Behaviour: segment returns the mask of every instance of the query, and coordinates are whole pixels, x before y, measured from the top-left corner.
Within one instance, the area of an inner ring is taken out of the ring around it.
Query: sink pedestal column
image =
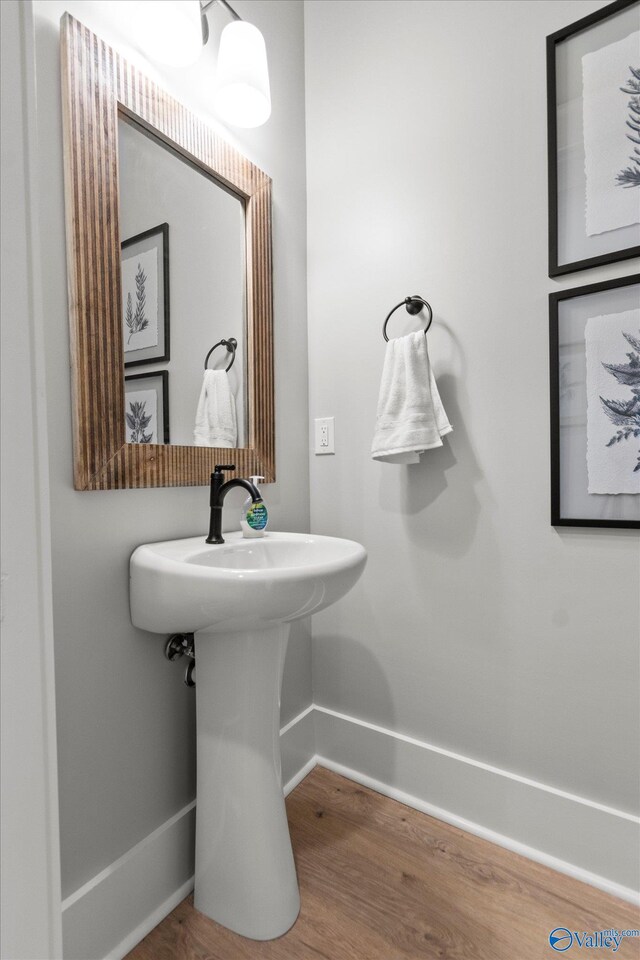
[[[280,738],[280,693],[283,667],[290,626],[282,623],[245,632],[223,633],[204,631],[195,634],[197,726],[197,782],[195,907],[232,931],[253,939],[266,940],[280,936],[294,924],[301,906],[281,783]]]

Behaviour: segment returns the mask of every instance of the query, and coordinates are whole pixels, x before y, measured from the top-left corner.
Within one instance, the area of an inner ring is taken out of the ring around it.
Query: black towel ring
[[[215,349],[219,346],[226,346],[228,352],[232,352],[232,358],[225,372],[228,372],[232,367],[235,360],[237,344],[237,340],[234,338],[230,338],[227,340],[223,339],[214,345],[210,350],[205,358],[204,367],[205,371],[207,368],[208,360]]]
[[[431,325],[433,318],[433,312],[429,303],[417,294],[412,296],[407,297],[393,308],[387,316],[384,322],[382,330],[384,339],[387,343],[389,339],[386,332],[388,322],[393,313],[402,306],[406,305],[407,312],[412,315],[417,315],[425,306],[429,312],[429,317],[424,332],[426,334]]]

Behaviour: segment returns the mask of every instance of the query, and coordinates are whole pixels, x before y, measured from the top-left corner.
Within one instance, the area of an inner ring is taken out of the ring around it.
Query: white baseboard
[[[316,705],[314,709],[317,763],[373,789],[428,814],[630,902],[639,903],[638,852],[640,817],[569,793],[335,711]]]
[[[170,913],[174,910],[183,899],[191,893],[194,888],[194,876],[192,876],[154,910],[112,950],[108,952],[107,960],[122,960],[149,933]]]
[[[315,742],[314,709],[313,703],[303,711],[281,729],[280,737],[282,768],[282,779],[285,796],[308,774],[315,764]]]
[[[99,874],[63,901],[63,955],[66,960],[120,960],[184,899],[193,888],[195,828],[195,801],[193,801]],[[315,767],[313,706],[309,706],[281,729],[282,774],[285,796]]]
[[[195,835],[195,801],[188,805],[69,897],[62,903],[63,937],[63,955],[66,960],[121,960],[188,892],[192,884]]]
[[[637,853],[640,819],[630,814],[317,705],[311,705],[281,729],[282,776],[285,796],[318,764],[432,816],[630,902],[638,903]],[[193,889],[193,858],[195,826],[195,800],[63,902],[64,960],[120,960]]]

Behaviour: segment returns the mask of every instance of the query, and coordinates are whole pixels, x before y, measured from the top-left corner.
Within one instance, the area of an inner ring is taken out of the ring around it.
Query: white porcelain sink
[[[209,545],[200,537],[142,545],[131,557],[131,612],[134,625],[158,633],[209,631],[223,632],[236,631],[260,623],[296,620],[333,603],[346,593],[358,579],[365,563],[366,552],[360,544],[345,539],[293,533],[267,533],[263,539],[243,539],[240,533],[230,533],[222,545]]]
[[[366,550],[358,543],[338,538],[292,533],[267,533],[263,539],[246,539],[232,532],[221,545],[209,545],[200,537],[142,545],[135,550],[130,561],[131,619],[135,626],[158,633],[188,632],[195,634],[197,728],[196,907],[218,922],[247,937],[265,941],[281,935],[296,921],[300,900],[282,792],[279,737],[281,680],[290,622],[324,608],[344,596],[358,580],[366,563]]]

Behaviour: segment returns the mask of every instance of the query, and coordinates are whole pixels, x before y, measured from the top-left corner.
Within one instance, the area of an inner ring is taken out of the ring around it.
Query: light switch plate
[[[335,454],[335,442],[334,417],[328,417],[326,418],[316,418],[314,421],[314,449],[315,455]]]

